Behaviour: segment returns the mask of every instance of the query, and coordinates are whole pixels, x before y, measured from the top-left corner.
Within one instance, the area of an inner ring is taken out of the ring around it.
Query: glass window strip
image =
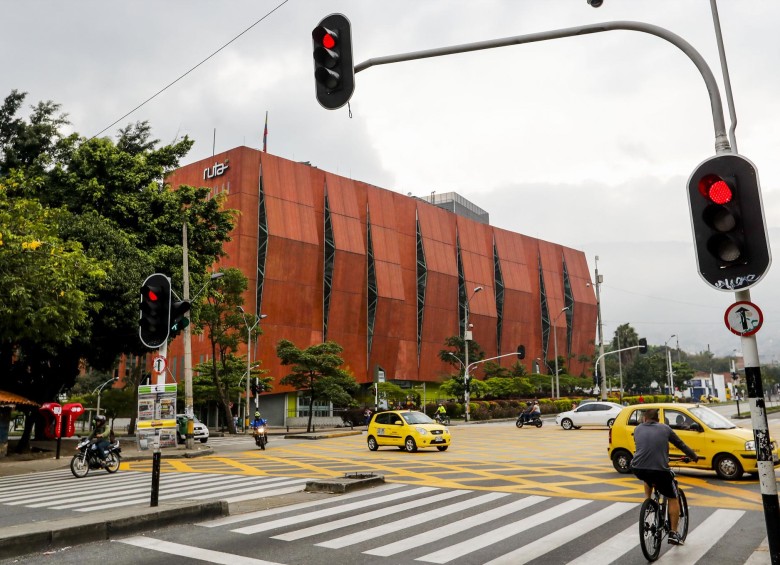
[[[466,310],[468,298],[467,294],[461,248],[459,238],[459,232],[456,232],[456,245],[457,259],[458,281],[458,288],[459,302],[458,306],[459,322],[459,328],[458,333],[465,341],[465,329],[464,327],[466,315]]]
[[[378,298],[378,294],[372,236],[372,230],[370,218],[370,213],[367,212],[367,349],[368,357],[370,357],[372,350],[375,326],[376,312]]]
[[[265,277],[267,255],[268,241],[269,240],[263,179],[261,175],[258,188],[258,239],[257,263],[256,298],[255,302],[256,306],[255,316],[259,316],[262,311],[262,301]]]
[[[542,257],[538,256],[538,268],[540,295],[541,324],[542,326],[542,351],[544,364],[548,366],[548,352],[550,332],[550,323],[548,306],[545,286],[541,258]]]
[[[419,217],[416,212],[417,272],[417,356],[418,368],[420,363],[425,302],[427,283],[427,266],[423,241]]]
[[[329,313],[335,260],[335,243],[331,215],[329,207],[329,202],[326,185],[324,199],[324,253],[323,276],[323,342],[327,341]]]
[[[500,261],[496,244],[495,238],[493,242],[494,268],[494,282],[495,298],[497,318],[496,324],[497,346],[497,356],[502,355],[501,347],[502,339],[504,304],[504,293],[505,289],[504,284]]]
[[[566,262],[564,257],[563,262],[563,274],[564,296],[564,306],[568,308],[565,315],[567,324],[566,343],[566,352],[567,360],[572,350],[573,329],[574,301],[571,283]]]

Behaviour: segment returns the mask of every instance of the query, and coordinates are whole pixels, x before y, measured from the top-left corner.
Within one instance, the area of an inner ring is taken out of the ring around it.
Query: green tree
[[[307,431],[311,433],[312,427],[313,407],[315,400],[330,402],[335,406],[342,407],[356,405],[353,396],[360,387],[352,375],[340,368],[344,361],[340,354],[344,349],[338,344],[331,341],[310,346],[303,350],[298,348],[290,340],[279,340],[276,351],[282,365],[291,367],[291,372],[281,379],[280,383],[306,392],[309,400],[309,412]]]
[[[224,276],[212,282],[206,293],[206,303],[201,307],[199,317],[196,322],[197,331],[206,331],[211,348],[211,357],[209,361],[199,364],[194,369],[200,373],[210,374],[215,394],[214,398],[218,402],[230,434],[235,434],[236,430],[230,406],[230,399],[237,396],[239,389],[238,383],[246,372],[246,362],[235,354],[245,326],[243,317],[238,309],[244,302],[243,295],[247,287],[247,279],[238,268],[224,269]],[[270,387],[269,379],[264,377],[262,381]],[[259,375],[264,372],[256,369],[252,373]]]
[[[450,348],[441,350],[438,355],[442,361],[460,369],[461,375],[465,366],[465,340],[459,336],[450,336],[445,339],[444,346]],[[469,340],[469,364],[479,361],[485,358],[485,354],[480,345],[475,340]]]
[[[147,123],[137,123],[120,130],[115,143],[108,138],[89,139],[61,133],[68,120],[58,105],[48,101],[34,106],[27,120],[18,116],[26,94],[14,90],[0,107],[0,214],[6,214],[0,223],[4,250],[0,252],[0,282],[21,297],[3,298],[2,305],[12,304],[14,320],[8,325],[0,314],[0,387],[42,402],[71,387],[83,361],[100,370],[113,369],[121,352],[140,355],[147,352],[137,337],[138,291],[143,280],[152,272],[164,272],[175,281],[181,281],[181,230],[183,223],[189,224],[189,264],[194,285],[204,280],[206,271],[220,255],[233,225],[233,212],[221,209],[224,198],[211,198],[207,188],[181,187],[173,192],[164,185],[165,175],[176,168],[193,143],[187,138],[160,148]],[[36,252],[13,270],[5,271],[3,263],[16,262],[17,244],[24,251]],[[20,448],[30,436],[27,427]]]

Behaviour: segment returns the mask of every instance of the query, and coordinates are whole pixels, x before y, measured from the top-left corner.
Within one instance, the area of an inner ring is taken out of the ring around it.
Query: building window
[[[497,355],[502,355],[501,348],[503,324],[504,296],[504,284],[500,262],[496,244],[494,239],[493,243],[494,275],[494,280],[495,300],[497,316],[496,326],[497,336]]]
[[[256,316],[262,312],[262,301],[266,264],[268,240],[268,230],[264,192],[263,180],[261,175],[258,190],[258,234],[257,269],[256,298]]]
[[[372,230],[370,218],[370,213],[367,212],[367,346],[368,358],[371,355],[373,342],[377,303],[378,297],[374,255],[373,251]]]
[[[323,342],[327,341],[327,337],[329,314],[329,308],[331,297],[335,256],[335,243],[331,215],[329,207],[329,201],[326,186],[324,198],[324,252],[323,293]]]
[[[427,280],[427,266],[419,217],[416,212],[416,232],[417,254],[417,352],[418,368],[420,361],[422,340],[423,320]]]
[[[313,416],[316,417],[325,417],[332,416],[332,406],[330,403],[320,400],[315,400],[312,408]],[[309,397],[305,396],[297,396],[297,404],[296,408],[298,417],[309,417]]]
[[[566,317],[567,329],[566,354],[568,358],[572,348],[573,324],[572,325],[574,306],[574,302],[570,279],[565,258],[563,261],[563,275],[564,297],[564,307],[568,308],[565,315]]]
[[[541,324],[542,330],[542,349],[543,359],[549,370],[548,356],[548,352],[550,329],[550,323],[548,306],[544,281],[542,265],[540,256],[538,256],[538,268],[540,295]]]
[[[456,248],[457,260],[458,282],[458,290],[459,302],[458,306],[459,322],[459,334],[465,341],[465,336],[462,332],[466,330],[464,327],[466,316],[466,311],[468,298],[467,293],[461,249],[459,238],[459,232],[456,232]]]

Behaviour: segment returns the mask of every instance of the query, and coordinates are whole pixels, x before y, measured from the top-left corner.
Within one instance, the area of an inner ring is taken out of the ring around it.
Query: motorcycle
[[[436,413],[434,416],[434,420],[438,423],[442,425],[449,426],[450,424],[450,417],[446,414],[442,414]]]
[[[93,443],[90,439],[85,438],[80,441],[76,447],[77,452],[73,457],[70,463],[70,469],[74,476],[78,478],[82,478],[86,476],[91,469],[99,469],[103,468],[109,473],[114,473],[119,470],[121,459],[121,449],[118,440],[112,443],[106,448],[107,454],[105,462],[100,459],[96,449],[92,449]]]
[[[267,426],[264,424],[253,428],[253,433],[255,442],[257,446],[264,450],[266,445],[268,442],[267,430]]]
[[[522,414],[517,418],[516,425],[518,428],[522,428],[526,424],[534,424],[537,428],[541,428],[543,424],[540,414],[533,414],[530,420],[525,422],[523,420],[523,416]]]

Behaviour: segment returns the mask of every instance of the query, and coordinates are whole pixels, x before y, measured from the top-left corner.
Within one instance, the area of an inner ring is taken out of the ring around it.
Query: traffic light
[[[519,345],[517,348],[517,357],[520,361],[521,360],[525,358],[525,349],[524,345]]]
[[[175,338],[178,334],[181,331],[190,324],[190,319],[184,315],[191,310],[191,303],[188,301],[179,301],[172,303],[170,316],[171,324],[171,338]]]
[[[688,183],[688,192],[695,249],[700,274],[707,283],[718,290],[731,291],[745,289],[755,284],[764,276],[771,262],[771,257],[765,225],[759,184],[756,169],[749,160],[736,154],[725,154],[712,157],[700,164],[691,176]]]
[[[148,276],[141,288],[141,302],[139,328],[139,335],[143,344],[150,349],[158,349],[168,338],[170,327],[171,286],[168,277],[159,273]]]
[[[316,89],[316,97],[321,106],[327,109],[338,109],[347,103],[353,94],[355,85],[351,36],[351,25],[348,19],[342,14],[331,14],[322,20],[312,32],[312,39]]]
[[[648,349],[647,342],[646,338],[640,338],[638,342],[639,346],[639,354],[643,354],[647,353]]]

